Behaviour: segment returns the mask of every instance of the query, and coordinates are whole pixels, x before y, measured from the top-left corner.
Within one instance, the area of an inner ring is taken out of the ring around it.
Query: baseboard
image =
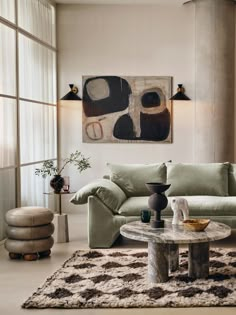
[[[0,246],[2,246],[4,244],[5,240],[6,239],[4,239],[0,241]]]

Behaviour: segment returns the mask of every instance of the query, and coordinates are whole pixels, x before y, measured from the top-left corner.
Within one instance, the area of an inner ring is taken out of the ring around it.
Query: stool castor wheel
[[[25,261],[34,261],[38,259],[38,254],[36,253],[27,253],[29,254],[24,254],[23,257]]]
[[[40,259],[41,258],[49,257],[51,253],[51,252],[50,248],[49,250],[41,252],[39,252]]]
[[[21,259],[22,258],[22,254],[16,253],[14,253],[10,252],[9,255],[10,259]]]

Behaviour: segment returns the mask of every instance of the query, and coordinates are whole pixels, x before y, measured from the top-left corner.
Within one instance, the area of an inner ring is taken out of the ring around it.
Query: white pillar
[[[195,96],[196,96],[195,111],[195,162],[218,162],[229,161],[233,162],[234,158],[234,69],[235,47],[235,6],[232,0],[195,0],[196,24],[196,33],[195,37],[196,59]]]

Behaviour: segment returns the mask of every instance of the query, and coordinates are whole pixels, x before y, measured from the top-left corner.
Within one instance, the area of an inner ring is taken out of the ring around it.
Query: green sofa
[[[174,163],[144,164],[107,164],[111,174],[102,179],[95,180],[82,188],[75,194],[71,200],[72,204],[83,204],[88,203],[88,240],[90,248],[104,248],[111,247],[114,242],[119,235],[119,229],[125,223],[140,219],[140,213],[142,209],[148,209],[148,200],[150,193],[144,184],[147,182],[165,182],[171,184],[170,188],[166,192],[169,201],[167,208],[162,211],[163,217],[172,217],[173,215],[170,205],[171,199],[177,196],[181,196],[187,199],[191,217],[196,217],[207,218],[227,224],[233,228],[236,228],[236,164],[224,163],[192,164]]]

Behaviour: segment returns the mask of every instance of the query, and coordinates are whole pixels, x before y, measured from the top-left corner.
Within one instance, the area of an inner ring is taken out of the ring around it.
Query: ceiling
[[[188,0],[55,0],[56,3],[69,4],[152,4],[171,5],[180,5],[187,1]]]

